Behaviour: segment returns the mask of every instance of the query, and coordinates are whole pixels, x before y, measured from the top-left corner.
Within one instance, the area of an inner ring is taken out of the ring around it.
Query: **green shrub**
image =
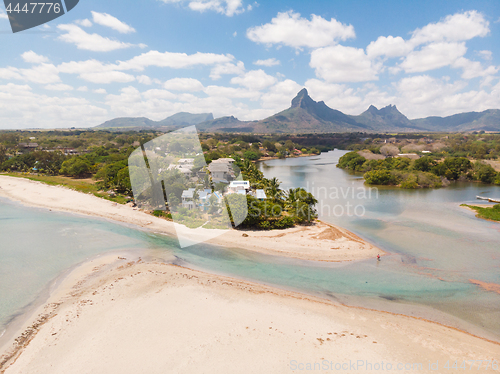
[[[160,210],[156,210],[152,212],[155,217],[161,217],[165,218],[172,219],[172,215],[170,213],[166,213],[165,211]]]
[[[363,171],[362,165],[367,161],[367,160],[356,152],[349,152],[340,158],[337,167],[350,170],[351,171]]]
[[[484,183],[494,183],[494,182],[497,177],[497,173],[493,168],[491,165],[478,162],[474,165],[474,179],[479,180]]]
[[[412,174],[409,174],[406,179],[405,178],[401,184],[401,188],[408,189],[415,189],[419,187],[418,183],[417,182],[418,179],[416,175]]]
[[[364,175],[365,182],[368,184],[377,185],[393,185],[397,184],[397,181],[395,177],[390,171],[386,170],[375,170],[367,172]]]

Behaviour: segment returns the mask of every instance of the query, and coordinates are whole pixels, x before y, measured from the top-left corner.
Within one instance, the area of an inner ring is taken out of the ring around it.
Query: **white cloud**
[[[34,52],[30,50],[31,51],[24,52],[21,56],[25,62],[36,64],[44,63],[49,61],[49,60],[46,56],[39,55]]]
[[[164,88],[168,90],[181,91],[187,91],[192,92],[201,91],[205,88],[202,83],[196,79],[190,78],[176,78],[168,80],[164,84]]]
[[[477,54],[482,58],[485,60],[492,60],[492,51],[488,50],[480,50],[482,51],[477,51]]]
[[[401,37],[397,37],[389,36],[388,37],[380,36],[377,40],[370,43],[366,49],[367,55],[371,58],[380,56],[395,57],[403,56],[409,53],[413,48],[412,46]]]
[[[107,93],[106,89],[102,88],[97,89],[93,90],[94,93],[101,94],[107,94]]]
[[[88,87],[86,86],[81,86],[77,88],[77,91],[82,92],[88,92]]]
[[[481,63],[477,61],[472,61],[466,58],[462,57],[453,63],[452,67],[458,68],[462,68],[463,72],[461,77],[464,79],[471,79],[479,77],[484,77],[496,74],[499,70],[499,68],[492,65],[485,69],[483,67]]]
[[[141,71],[150,66],[162,67],[166,67],[178,69],[192,67],[198,65],[213,65],[231,62],[234,58],[233,56],[228,54],[226,55],[210,53],[203,53],[199,52],[189,55],[185,53],[162,52],[156,51],[149,51],[124,62],[119,63],[119,69],[123,70],[127,70],[131,69]]]
[[[242,61],[238,61],[236,64],[228,62],[229,63],[218,64],[211,69],[210,78],[214,80],[220,79],[222,75],[242,75],[245,71],[244,63]]]
[[[271,59],[259,60],[255,61],[254,63],[255,65],[271,67],[272,66],[280,65],[281,64],[280,61],[275,58],[269,58]]]
[[[58,37],[59,40],[76,45],[78,49],[102,52],[112,51],[131,47],[132,44],[110,39],[97,34],[96,33],[90,34],[85,31],[76,25],[70,24],[64,24],[56,26],[61,30],[66,32]]]
[[[9,80],[15,79],[19,80],[23,80],[23,76],[21,73],[20,69],[12,67],[8,67],[6,68],[0,68],[0,79]]]
[[[411,52],[399,66],[409,73],[418,72],[422,72],[439,68],[452,64],[466,53],[467,49],[464,43],[448,43],[441,42],[437,43],[433,43],[425,46],[420,50]]]
[[[58,70],[63,73],[72,74],[78,74],[79,78],[97,84],[107,84],[115,82],[122,83],[127,83],[135,80],[135,76],[117,70],[117,65],[110,64],[106,65],[97,60],[87,60],[78,62],[72,61],[68,63],[63,63],[58,66]]]
[[[234,15],[240,14],[244,12],[245,8],[242,0],[178,0],[157,0],[166,3],[174,3],[178,4],[182,3],[187,2],[190,9],[201,12],[208,11],[214,11],[218,13],[223,14],[230,17]],[[245,9],[249,11],[252,9],[251,6]]]
[[[42,63],[33,67],[29,69],[20,69],[12,67],[0,68],[0,79],[10,80],[14,79],[27,81],[35,83],[43,84],[47,84],[56,83],[60,82],[60,78],[58,74],[58,69],[54,65]]]
[[[0,85],[0,111],[2,114],[2,128],[43,128],[66,127],[87,127],[97,125],[105,121],[107,116],[107,110],[91,104],[87,99],[70,96],[66,94],[62,96],[50,96],[43,94],[38,94],[33,92],[30,86],[26,85],[18,85],[11,83],[5,85]]]
[[[250,28],[247,31],[247,37],[254,42],[270,45],[274,44],[290,46],[297,49],[302,47],[317,48],[336,44],[339,40],[345,40],[355,37],[354,26],[343,24],[333,18],[329,21],[319,16],[312,14],[310,20],[300,17],[300,14],[291,11],[280,13],[267,24]]]
[[[91,27],[93,25],[91,21],[88,19],[84,19],[82,20],[76,20],[75,23],[81,26],[86,27]]]
[[[382,36],[368,45],[367,50],[367,55],[371,58],[382,56],[390,58],[406,56],[411,60],[406,63],[412,65],[410,71],[423,71],[434,69],[433,65],[440,67],[445,66],[453,62],[444,62],[457,57],[458,50],[452,51],[454,47],[463,45],[465,41],[478,37],[485,37],[490,33],[489,23],[482,14],[476,11],[468,11],[448,16],[436,23],[431,23],[421,28],[414,30],[410,39],[406,40],[399,36],[395,37],[391,36],[386,37]],[[414,70],[416,68],[412,62],[418,63],[419,59],[423,61],[426,66],[420,69]],[[423,44],[424,46],[421,51],[414,52],[414,49]],[[443,45],[447,50],[441,52],[436,49]],[[397,68],[392,68],[392,72],[400,70]],[[436,52],[436,57],[431,55]]]
[[[316,101],[321,100],[325,101],[333,97],[337,97],[343,95],[348,96],[352,96],[355,91],[344,84],[330,83],[316,79],[310,79],[305,82],[305,86],[307,89],[311,97]],[[337,109],[339,105],[335,105],[334,108]]]
[[[404,78],[396,83],[396,87],[401,97],[403,103],[402,108],[408,116],[419,116],[424,117],[433,113],[442,113],[451,114],[449,107],[442,107],[438,112],[436,109],[447,101],[449,106],[451,98],[457,94],[461,90],[466,87],[466,83],[461,81],[449,83],[447,78],[438,79],[425,75],[420,75]]]
[[[171,100],[176,99],[176,95],[166,90],[158,89],[150,89],[150,90],[143,92],[142,95],[143,99],[148,100],[155,100],[162,99]]]
[[[330,47],[322,48],[313,51],[311,54],[310,66],[314,68],[317,76],[330,82],[358,82],[369,81],[378,79],[377,74],[379,67],[370,60],[362,49],[338,45]]]
[[[215,97],[236,98],[244,99],[257,100],[261,95],[259,91],[254,91],[246,89],[240,88],[228,87],[212,85],[205,88],[204,92],[209,96]]]
[[[80,74],[80,78],[93,83],[100,84],[109,84],[114,82],[123,83],[127,83],[131,82],[135,80],[134,76],[123,72],[117,71],[110,71],[106,72],[100,72],[84,73]]]
[[[8,15],[2,11],[0,9],[0,19],[8,19]]]
[[[70,91],[74,89],[72,86],[66,84],[62,84],[62,83],[60,84],[53,84],[45,86],[45,89],[49,90],[58,91]]]
[[[255,70],[249,71],[243,75],[238,77],[233,77],[230,82],[233,84],[238,84],[248,88],[252,90],[260,90],[265,88],[274,84],[277,80],[276,78],[265,73],[263,70],[259,69],[260,70]]]
[[[105,83],[118,82],[125,83],[134,81],[136,78],[132,75],[123,72],[123,71],[130,70],[142,71],[146,68],[152,66],[178,69],[187,68],[200,65],[215,65],[210,75],[213,79],[216,75],[232,73],[235,74],[244,72],[244,67],[243,63],[239,62],[235,65],[229,61],[235,60],[233,56],[199,52],[191,55],[180,53],[150,51],[132,58],[127,61],[119,61],[115,64],[105,64],[95,59],[77,62],[75,61],[64,63],[58,66],[60,73],[77,74],[81,78],[91,82],[105,84]],[[145,84],[158,83],[156,79],[149,79],[141,74],[138,78],[140,83]]]
[[[447,16],[442,21],[435,23],[431,23],[420,29],[417,29],[412,33],[411,42],[414,46],[431,42],[457,42],[469,40],[476,37],[484,37],[489,34],[489,23],[481,13],[474,10]]]
[[[410,118],[419,118],[433,115],[442,116],[446,116],[464,112],[475,111],[481,111],[492,108],[498,108],[500,105],[500,84],[498,84],[488,92],[482,89],[463,91],[467,86],[467,82],[459,81],[450,83],[446,78],[442,79],[437,79],[425,75],[405,78],[396,84],[399,94],[400,105],[398,104],[399,109]]]
[[[145,75],[139,75],[141,76],[137,76],[136,79],[138,82],[138,83],[146,85],[151,85],[153,82],[153,80],[149,77]]]
[[[290,79],[285,80],[277,83],[271,87],[270,87],[268,91],[262,95],[261,100],[261,106],[264,108],[268,108],[277,111],[285,109],[289,107],[292,100],[296,95],[303,87],[294,81]]]
[[[136,30],[132,27],[112,16],[110,14],[91,11],[94,23],[111,28],[123,34],[134,33]]]

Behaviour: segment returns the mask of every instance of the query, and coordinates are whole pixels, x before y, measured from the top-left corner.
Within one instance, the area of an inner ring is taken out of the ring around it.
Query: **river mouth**
[[[390,189],[380,190],[370,198],[359,176],[353,176],[335,167],[336,161],[345,152],[336,151],[311,158],[273,160],[260,165],[267,177],[276,177],[283,182],[282,187],[337,188],[336,198],[331,201],[332,196],[320,197],[324,204],[345,205],[349,202],[354,206],[363,204],[364,215],[322,215],[320,219],[344,227],[390,253],[379,262],[373,259],[348,263],[318,263],[255,253],[241,249],[202,245],[178,249],[174,238],[103,220],[25,207],[4,199],[0,200],[0,285],[0,333],[13,315],[19,314],[39,297],[51,282],[74,265],[99,254],[119,250],[139,251],[145,257],[160,259],[175,257],[177,265],[262,283],[326,298],[336,303],[402,314],[431,320],[500,342],[500,295],[481,286],[477,281],[489,284],[500,284],[500,251],[500,225],[475,218],[473,213],[459,207],[460,203],[473,202],[478,192],[500,198],[500,188],[474,184],[459,184],[438,190],[408,191]],[[356,194],[361,188],[366,196]]]
[[[343,274],[346,287],[335,287],[337,292],[354,297],[363,297],[368,304],[373,304],[372,297],[390,304],[406,303],[429,307],[487,331],[498,339],[500,335],[500,295],[493,291],[500,282],[500,224],[477,219],[474,213],[460,207],[461,203],[472,204],[477,203],[476,195],[500,198],[500,187],[475,183],[452,183],[449,187],[437,189],[405,190],[394,188],[372,188],[365,186],[361,175],[348,173],[336,167],[338,160],[346,151],[335,150],[318,156],[280,160],[270,160],[258,164],[266,178],[277,177],[282,183],[281,188],[303,187],[318,198],[318,213],[322,220],[345,228],[393,255],[384,258],[378,266],[379,272],[364,269],[364,265],[359,263],[348,269],[350,274]],[[364,277],[373,288],[367,289],[357,280]],[[476,280],[489,285],[484,288]]]

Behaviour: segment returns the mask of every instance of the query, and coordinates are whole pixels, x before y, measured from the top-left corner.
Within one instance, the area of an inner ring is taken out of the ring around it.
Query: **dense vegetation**
[[[357,151],[368,150],[375,154],[384,154],[384,151],[391,151],[391,149],[399,153],[415,153],[421,155],[425,151],[444,157],[463,157],[476,159],[493,160],[497,159],[500,155],[500,134],[486,134],[482,131],[478,133],[466,134],[455,133],[451,134],[417,134],[375,135],[371,134],[370,137],[359,137],[342,149]]]
[[[451,181],[477,181],[485,183],[492,183],[500,185],[500,175],[492,166],[481,161],[472,162],[466,157],[448,157],[441,159],[431,156],[424,156],[415,160],[405,157],[394,157],[390,156],[380,159],[373,159],[369,160],[356,152],[350,152],[341,157],[337,166],[352,172],[363,172],[366,183],[373,185],[392,185],[407,189],[422,188],[431,188],[445,186]]]
[[[78,178],[87,178],[92,177],[96,182],[97,190],[109,190],[124,195],[131,195],[131,189],[127,165],[129,155],[142,142],[146,142],[156,137],[157,133],[112,133],[105,131],[77,131],[58,131],[36,132],[21,131],[0,133],[0,170],[7,172],[21,172],[49,176],[64,176]],[[38,147],[33,151],[26,151],[19,144],[36,143]],[[68,151],[77,154],[69,155]]]
[[[119,133],[106,131],[78,131],[61,131],[33,132],[28,131],[0,132],[0,170],[11,174],[20,173],[29,174],[29,178],[52,184],[62,184],[80,191],[89,192],[101,197],[112,198],[116,201],[124,202],[132,196],[128,164],[129,155],[139,146],[163,134],[151,131]],[[267,180],[252,162],[266,156],[273,157],[288,157],[304,154],[319,154],[320,150],[312,146],[301,146],[287,138],[257,137],[245,135],[211,135],[203,134],[201,138],[206,164],[223,157],[233,157],[243,173],[245,180],[249,180],[254,189],[264,189],[269,197],[266,201],[260,201],[250,195],[246,196],[249,214],[241,226],[268,229],[290,227],[298,223],[309,222],[317,217],[314,208],[316,201],[311,194],[302,189],[282,191],[278,179]],[[180,206],[182,191],[196,185],[174,171],[165,171],[162,176],[170,191],[167,208],[173,210],[165,212],[154,207],[150,207],[156,216],[172,219],[172,214],[178,214],[189,227],[196,227],[205,222],[203,214],[195,210],[189,211]],[[196,171],[203,165],[203,157],[195,159]],[[26,150],[21,144],[36,143],[34,150]],[[219,207],[214,204],[211,213],[217,211]],[[227,211],[230,217],[238,212]],[[223,225],[228,223],[218,222]]]
[[[245,180],[248,180],[254,189],[264,189],[267,196],[267,200],[261,201],[250,195],[246,195],[248,211],[248,214],[242,224],[243,227],[256,227],[262,229],[266,229],[287,228],[299,223],[310,222],[316,218],[317,214],[314,207],[317,202],[313,195],[302,188],[289,189],[288,191],[280,189],[280,183],[276,178],[268,179],[264,178],[262,172],[257,169],[256,165],[248,160],[243,160],[236,158],[238,167],[240,168]],[[234,214],[239,214],[236,212],[229,212],[230,216]],[[231,194],[227,197],[235,199]]]

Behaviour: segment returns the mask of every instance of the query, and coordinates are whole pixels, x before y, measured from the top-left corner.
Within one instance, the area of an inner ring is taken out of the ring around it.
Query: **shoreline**
[[[238,230],[232,229],[217,237],[207,241],[208,244],[225,246],[229,248],[234,247],[261,253],[312,261],[335,262],[354,261],[375,258],[377,254],[386,255],[385,251],[365,241],[349,231],[331,224],[319,221],[311,226],[296,226],[288,229],[264,231],[252,230]],[[136,208],[119,204],[87,194],[79,192],[60,186],[53,186],[23,178],[18,178],[0,175],[0,195],[28,206],[73,213],[96,217],[104,218],[137,226],[141,228],[175,237],[176,233],[173,222],[150,215]]]
[[[152,353],[144,353],[140,361],[155,360],[155,366],[194,360],[196,372],[211,367],[206,361],[214,363],[213,373],[228,372],[215,354],[231,354],[232,365],[245,363],[249,370],[240,372],[260,372],[253,366],[248,366],[258,354],[267,369],[278,362],[282,365],[267,372],[291,372],[287,364],[290,360],[319,361],[323,357],[340,360],[363,352],[364,359],[394,362],[423,362],[440,360],[499,359],[500,343],[426,319],[354,306],[347,306],[314,296],[164,263],[106,254],[82,263],[67,274],[52,292],[46,302],[37,308],[9,342],[0,356],[0,372],[8,374],[21,372],[60,373],[79,362],[86,365],[74,367],[73,373],[93,372],[92,365],[107,366],[106,372],[128,372],[123,365],[137,365],[133,356],[118,354],[119,349],[140,350],[142,341],[152,342]],[[169,343],[174,344],[179,352],[165,353]],[[155,342],[166,344],[155,348]],[[140,342],[128,340],[132,336]]]
[[[495,223],[500,224],[500,221],[492,219],[481,217],[479,212],[472,208],[471,206],[474,206],[482,208],[491,208],[496,204],[490,205],[492,204],[484,204],[479,203],[481,204],[473,204],[475,205],[469,204],[461,204],[460,207],[470,211],[474,213],[476,218],[480,219],[481,220],[487,221]]]

